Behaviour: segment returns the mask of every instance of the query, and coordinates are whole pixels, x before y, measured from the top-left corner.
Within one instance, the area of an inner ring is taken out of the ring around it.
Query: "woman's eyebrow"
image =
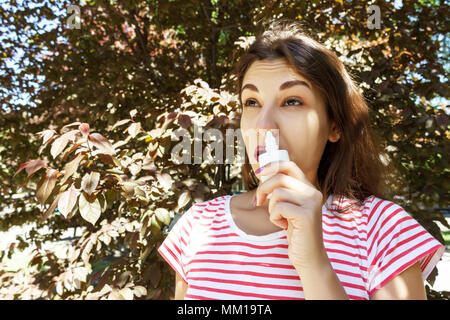
[[[280,86],[279,90],[285,90],[292,87],[296,85],[302,85],[308,87],[310,90],[311,88],[305,81],[301,80],[291,80],[285,82]],[[246,89],[253,90],[251,91],[259,92],[258,88],[253,84],[249,83],[248,83],[244,85],[241,91],[242,92]]]

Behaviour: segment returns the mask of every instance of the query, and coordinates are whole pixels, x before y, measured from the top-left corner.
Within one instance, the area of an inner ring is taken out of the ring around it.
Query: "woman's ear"
[[[340,139],[341,135],[341,133],[335,121],[332,121],[330,129],[330,131],[329,135],[328,140],[334,143],[335,142],[336,142]]]

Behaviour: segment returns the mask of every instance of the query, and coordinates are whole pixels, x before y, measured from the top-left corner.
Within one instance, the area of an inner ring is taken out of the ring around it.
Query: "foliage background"
[[[449,180],[448,54],[449,6],[440,1],[320,1],[177,1],[88,1],[77,3],[66,1],[24,1],[1,2],[0,91],[0,232],[16,226],[31,225],[32,229],[1,254],[4,258],[29,247],[34,248],[27,268],[13,271],[0,267],[0,297],[10,299],[166,299],[174,297],[174,274],[155,251],[179,215],[194,202],[243,190],[239,166],[235,164],[216,164],[205,161],[199,164],[177,165],[170,161],[170,151],[178,142],[171,139],[176,129],[184,128],[194,136],[194,124],[222,130],[239,127],[239,109],[230,70],[254,34],[271,18],[288,18],[302,21],[306,30],[337,53],[357,80],[370,106],[372,123],[383,139],[386,163],[392,167],[387,195],[403,207],[440,241],[444,242],[435,221],[448,226],[439,208],[449,208]],[[44,243],[60,241],[63,233],[76,227],[83,234],[66,242],[56,251],[46,249]],[[382,16],[381,29],[368,29],[367,22],[370,4],[378,4]],[[66,10],[72,3],[80,7],[80,29],[69,29],[67,23],[73,13]],[[427,284],[428,299],[448,299],[448,293],[432,291]],[[45,226],[50,232],[39,232]],[[435,269],[429,282],[437,275]]]

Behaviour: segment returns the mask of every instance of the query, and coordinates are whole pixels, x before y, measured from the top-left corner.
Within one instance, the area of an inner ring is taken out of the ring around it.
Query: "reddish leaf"
[[[88,123],[82,123],[79,127],[79,131],[82,133],[83,137],[87,137],[90,131],[90,127]]]
[[[95,200],[91,202],[86,198],[84,193],[83,192],[80,196],[79,201],[79,208],[82,218],[89,222],[93,225],[95,225],[96,221],[100,218],[101,212],[101,206],[99,201],[96,197]],[[89,242],[88,247],[90,243],[91,245],[91,242]],[[83,254],[85,253],[84,251]]]
[[[73,174],[78,168],[80,162],[84,157],[86,153],[87,152],[80,152],[75,158],[65,165],[64,170],[65,172],[63,177],[61,181],[61,184],[64,184],[68,178],[70,178]]]
[[[56,131],[52,129],[48,129],[50,130],[44,130],[40,132],[36,133],[39,134],[43,139],[43,140],[42,144],[44,145],[51,141],[50,139],[56,134]]]
[[[73,141],[76,135],[79,131],[80,130],[72,130],[62,135],[55,140],[52,144],[51,151],[51,155],[55,158],[64,150],[70,140],[72,140]]]
[[[167,119],[170,120],[174,119],[178,114],[178,112],[174,111],[172,112],[171,112],[167,115]]]
[[[68,127],[79,125],[82,123],[80,122],[76,121],[78,122],[74,122],[70,124],[66,125],[61,128],[61,130],[63,130]]]
[[[85,141],[81,141],[71,146],[64,154],[61,160],[61,161],[65,161],[70,154],[76,150],[82,145],[86,142]]]
[[[79,132],[79,130],[73,130],[69,131],[63,134],[62,136],[66,136],[69,140],[70,141],[74,142],[75,140],[75,138]]]
[[[58,205],[58,209],[66,219],[68,215],[72,210],[77,201],[78,195],[78,193],[74,186],[72,185],[68,190],[62,193],[60,199],[59,197]]]
[[[112,145],[105,137],[98,133],[93,133],[88,136],[88,140],[96,147],[102,151],[102,153],[104,153],[114,155],[115,151]]]
[[[111,130],[115,129],[117,127],[125,124],[131,121],[131,119],[123,119],[125,120],[121,120],[117,121],[112,127]]]
[[[191,125],[191,120],[190,116],[182,114],[181,113],[178,117],[178,124],[185,129],[189,128]]]
[[[42,177],[37,186],[36,196],[39,202],[43,205],[46,201],[48,197],[51,193],[56,183],[58,173],[60,173],[58,171],[50,168],[46,170],[46,174]]]
[[[57,155],[63,151],[69,141],[67,136],[61,136],[55,140],[52,144],[51,151],[50,151],[53,158],[56,158]]]
[[[81,185],[82,189],[88,194],[91,195],[95,190],[97,186],[100,179],[100,174],[97,172],[90,172],[90,174],[86,173],[82,180]]]
[[[45,160],[30,160],[20,165],[18,170],[14,175],[13,177],[15,177],[18,173],[24,169],[26,170],[28,177],[28,178],[34,174],[37,171],[42,168],[46,168],[46,165],[47,161]]]

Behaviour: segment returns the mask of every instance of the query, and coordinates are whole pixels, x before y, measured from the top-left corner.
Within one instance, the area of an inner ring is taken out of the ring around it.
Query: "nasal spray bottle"
[[[265,146],[266,152],[262,154],[258,157],[259,165],[261,167],[265,166],[266,164],[278,161],[290,161],[289,155],[287,150],[279,150],[275,139],[271,131],[268,131],[265,138]],[[273,174],[268,175],[260,176],[261,182],[263,182],[272,176]],[[266,197],[269,199],[271,194]]]

